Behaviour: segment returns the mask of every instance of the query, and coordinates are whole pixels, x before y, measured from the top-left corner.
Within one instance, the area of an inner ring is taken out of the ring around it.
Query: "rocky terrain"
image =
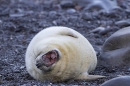
[[[86,3],[76,4],[74,3],[61,0],[62,1],[40,0],[0,0],[0,86],[33,86],[54,85],[80,85],[95,86],[99,86],[104,82],[110,79],[117,77],[117,76],[130,75],[130,67],[113,67],[109,68],[101,66],[97,66],[97,68],[90,74],[94,74],[103,75],[107,77],[105,78],[92,81],[79,80],[77,81],[72,80],[67,82],[56,83],[52,83],[48,81],[42,82],[34,79],[27,73],[25,65],[25,55],[26,49],[30,41],[34,36],[36,34],[41,30],[47,27],[52,26],[66,26],[74,29],[84,35],[90,42],[93,46],[96,51],[97,55],[98,56],[99,56],[101,48],[106,39],[112,34],[116,31],[123,28],[123,27],[130,26],[130,1],[128,0],[118,0],[118,5],[122,8],[113,9],[109,9],[111,10],[106,12],[104,8],[99,9],[94,11],[94,7],[92,10],[85,8],[87,7]],[[101,5],[103,4],[102,2]]]

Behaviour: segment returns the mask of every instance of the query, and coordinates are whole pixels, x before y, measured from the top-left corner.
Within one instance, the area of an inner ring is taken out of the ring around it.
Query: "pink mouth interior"
[[[46,66],[50,66],[56,62],[57,56],[57,52],[53,50],[54,51],[47,52],[49,53],[44,54],[42,58],[43,58],[44,64]]]

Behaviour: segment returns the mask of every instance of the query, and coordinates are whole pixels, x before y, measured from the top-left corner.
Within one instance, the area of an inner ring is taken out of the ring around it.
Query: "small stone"
[[[0,24],[4,23],[2,22],[4,21],[0,20]]]
[[[118,6],[116,0],[89,0],[89,4],[87,6],[86,4],[85,10],[95,10],[99,11],[100,10],[104,10],[108,13],[111,11],[109,10],[115,9],[120,7]],[[87,1],[88,0],[86,0],[86,1]]]
[[[126,0],[117,0],[119,6],[125,9],[129,8],[128,4],[124,1]]]
[[[24,85],[19,85],[22,86],[29,86],[26,84],[22,84]]]
[[[50,11],[49,14],[49,16],[53,17],[56,16],[57,12],[55,11]]]
[[[125,11],[126,13],[130,13],[130,9],[126,9]]]
[[[19,8],[15,10],[17,13],[22,13],[23,11],[23,10]]]
[[[75,9],[79,11],[80,10],[82,9],[82,6],[77,6],[79,5],[75,6]]]
[[[34,86],[38,86],[36,85],[31,85]]]
[[[21,66],[20,69],[24,69],[25,67],[26,66]]]
[[[57,25],[57,22],[55,21],[51,22],[55,25]]]
[[[71,1],[64,0],[60,2],[61,7],[64,8],[73,8],[74,6],[73,2]]]
[[[103,27],[97,27],[99,28],[96,28],[90,32],[94,33],[98,33],[105,30],[105,28]]]
[[[99,32],[99,34],[103,35],[107,34],[110,30],[111,29],[106,29],[104,30]]]
[[[68,8],[67,13],[72,14],[76,12],[76,10],[74,9],[69,9]]]
[[[82,18],[86,20],[92,20],[93,19],[91,14],[90,13],[86,13],[82,15]]]
[[[53,8],[57,10],[61,10],[61,6],[59,4],[57,5],[53,4],[55,5],[52,5]]]
[[[95,21],[98,22],[96,23],[100,25],[101,23],[101,21],[100,20]]]
[[[130,71],[130,68],[128,68],[128,71]]]
[[[33,14],[35,12],[31,10],[32,11],[27,11],[25,12],[27,16],[28,15]]]
[[[123,20],[115,22],[115,25],[117,25],[121,27],[124,26],[129,26],[130,24],[130,19],[126,19],[128,20]]]
[[[26,15],[22,13],[18,14],[11,14],[8,16],[13,17],[22,17]]]
[[[20,73],[20,70],[16,70],[18,69],[14,70],[14,73]]]

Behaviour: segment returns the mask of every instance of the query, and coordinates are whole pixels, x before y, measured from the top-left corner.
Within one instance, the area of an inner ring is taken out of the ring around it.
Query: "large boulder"
[[[99,65],[102,65],[106,67],[109,66],[113,66],[111,67],[116,66],[122,66],[127,65],[125,66],[130,66],[130,27],[126,27],[126,28],[121,29],[116,32],[107,39],[104,44],[100,53],[100,55],[98,59],[99,61]]]
[[[130,86],[130,76],[122,76],[120,77],[114,78],[107,81],[102,84],[101,86]]]

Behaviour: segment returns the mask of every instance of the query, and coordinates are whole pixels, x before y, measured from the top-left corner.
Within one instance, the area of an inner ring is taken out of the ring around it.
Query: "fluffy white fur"
[[[97,62],[97,58],[95,52],[93,48],[89,42],[86,38],[76,31],[67,27],[58,26],[54,26],[45,29],[39,32],[31,41],[27,49],[26,54],[25,60],[26,64],[27,71],[28,71],[30,75],[36,79],[44,81],[45,80],[49,80],[53,82],[69,80],[70,79],[82,79],[91,80],[99,78],[101,78],[104,76],[94,75],[89,75],[88,73],[95,69]],[[59,54],[59,60],[50,67],[52,70],[48,72],[46,72],[37,68],[35,64],[36,64],[36,59],[40,57],[42,55],[51,50],[57,50]]]

